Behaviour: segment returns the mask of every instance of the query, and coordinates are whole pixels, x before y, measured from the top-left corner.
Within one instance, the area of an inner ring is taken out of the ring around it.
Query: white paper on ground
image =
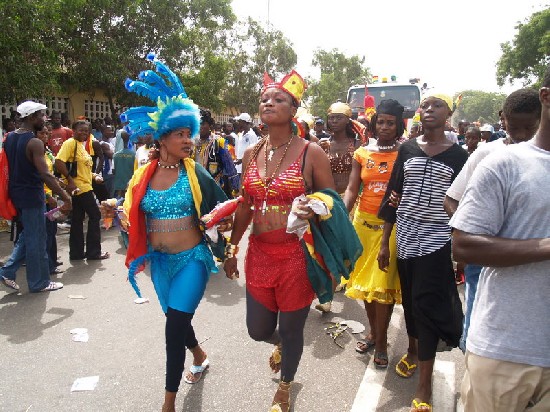
[[[75,328],[70,331],[70,332],[73,336],[72,335],[72,340],[76,342],[88,342],[89,338],[88,330],[85,328]]]
[[[147,298],[136,298],[134,301],[135,304],[139,304],[148,303],[149,301],[149,299]]]
[[[357,321],[351,320],[345,320],[341,323],[345,323],[349,328],[352,334],[356,334],[361,333],[365,330],[365,326],[361,323]]]
[[[99,376],[88,376],[90,377],[77,378],[74,382],[71,388],[71,392],[80,391],[91,391],[95,390],[99,380]]]
[[[71,299],[85,299],[87,298],[82,295],[68,295],[68,298]]]

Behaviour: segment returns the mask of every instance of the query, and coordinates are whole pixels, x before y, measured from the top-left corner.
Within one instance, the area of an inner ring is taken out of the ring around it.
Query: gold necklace
[[[267,145],[269,138],[266,141],[264,153],[265,156],[264,175],[265,182],[262,182],[264,186],[265,190],[265,195],[264,200],[262,206],[262,215],[265,215],[267,207],[267,198],[270,186],[282,163],[286,155],[294,136],[292,136],[286,144],[285,149],[281,158],[275,168],[270,178],[267,177],[267,170],[268,154]]]

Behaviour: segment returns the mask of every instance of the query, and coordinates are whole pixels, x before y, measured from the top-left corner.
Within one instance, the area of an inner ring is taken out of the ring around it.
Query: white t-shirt
[[[448,140],[454,143],[459,143],[458,139],[457,134],[451,131],[446,131],[444,132]]]
[[[113,166],[114,166],[112,157],[111,159],[104,157],[104,166],[103,171],[105,172],[106,170],[106,174],[111,175],[113,174]],[[113,138],[112,140],[111,138],[109,142],[105,141],[101,141],[101,145],[108,145],[111,151],[114,153],[115,146],[112,142]]]
[[[550,274],[550,260],[539,262],[507,267],[484,267],[481,273],[475,298],[467,342],[467,350],[479,356],[546,368],[550,367]],[[550,238],[550,215],[548,207],[550,203],[550,152],[537,147],[531,141],[512,145],[489,156],[480,163],[471,177],[457,211],[449,223],[452,227],[471,234],[492,236],[511,239],[531,239]]]
[[[474,171],[478,165],[485,157],[506,147],[504,139],[499,139],[482,145],[478,145],[477,149],[470,155],[466,163],[458,175],[449,188],[446,193],[447,196],[455,200],[460,201],[466,189],[466,187]]]
[[[143,145],[136,150],[136,156],[137,166],[138,168],[148,163],[149,159],[149,149],[145,146],[147,145]]]
[[[242,160],[245,150],[249,147],[256,144],[258,142],[258,138],[251,128],[247,133],[241,134],[237,136],[235,144],[235,155],[237,160]],[[237,164],[236,169],[238,174],[242,173],[242,164]]]

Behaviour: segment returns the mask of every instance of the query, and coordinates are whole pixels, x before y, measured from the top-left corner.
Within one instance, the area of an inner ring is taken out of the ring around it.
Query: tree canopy
[[[462,99],[460,104],[453,115],[456,124],[460,120],[466,120],[470,122],[478,121],[482,123],[496,124],[499,120],[498,113],[502,108],[507,95],[502,93],[487,92],[476,90],[466,90],[457,94],[457,95],[462,94]]]
[[[309,87],[306,93],[306,98],[309,98],[311,105],[310,110],[314,115],[321,116],[325,116],[328,108],[331,104],[339,100],[345,101],[348,88],[354,84],[361,84],[366,83],[370,77],[369,68],[365,66],[365,58],[355,55],[348,57],[336,48],[330,51],[318,50],[314,53],[312,64],[320,69],[321,75],[319,80],[308,79]]]
[[[297,56],[290,43],[279,30],[267,30],[250,17],[246,22],[241,22],[232,30],[231,37],[234,48],[229,50],[228,57],[230,68],[229,80],[224,93],[224,100],[227,106],[238,111],[253,114],[258,112],[259,95],[262,85],[263,73],[267,72],[273,79],[277,79],[294,67],[297,61]]]
[[[189,96],[200,105],[219,112],[226,106],[256,112],[261,79],[264,69],[276,76],[296,65],[296,55],[287,39],[277,30],[265,30],[257,21],[238,22],[231,8],[231,0],[119,0],[115,2],[108,0],[22,0],[15,2],[0,0],[0,13],[3,17],[3,23],[0,27],[0,51],[3,57],[3,69],[0,73],[0,101],[9,103],[27,98],[47,96],[55,92],[66,92],[70,89],[88,93],[92,99],[96,88],[105,91],[113,107],[113,99],[124,104],[132,104],[137,98],[125,92],[123,84],[126,77],[134,77],[147,67],[144,57],[152,50],[181,76]]]
[[[514,79],[522,80],[524,85],[534,84],[537,87],[550,61],[550,7],[535,13],[528,18],[525,23],[520,23],[516,26],[517,32],[512,42],[508,42],[501,44],[502,54],[497,64],[497,82],[501,87],[507,80],[511,83]]]

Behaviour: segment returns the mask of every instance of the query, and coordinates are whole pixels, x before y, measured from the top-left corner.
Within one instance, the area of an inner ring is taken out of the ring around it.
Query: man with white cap
[[[44,127],[44,113],[45,105],[31,101],[26,101],[17,107],[17,112],[21,115],[22,124],[20,128],[8,134],[4,145],[9,167],[9,180],[8,193],[17,210],[19,220],[22,225],[23,229],[18,238],[11,256],[4,266],[0,270],[0,279],[5,286],[17,291],[20,289],[15,280],[17,270],[24,261],[27,266],[27,281],[30,292],[41,292],[57,290],[63,287],[63,283],[50,281],[50,273],[46,248],[45,198],[44,189],[44,183],[65,202],[60,210],[68,213],[71,209],[71,198],[59,185],[53,175],[49,173],[45,158],[45,151],[43,142],[36,138],[35,133]]]
[[[482,143],[486,143],[490,141],[492,136],[494,132],[494,127],[489,124],[484,124],[480,129],[482,137]]]
[[[242,171],[242,160],[245,150],[250,146],[255,145],[258,141],[258,137],[251,128],[252,122],[251,116],[247,113],[242,113],[234,119],[238,122],[241,131],[238,135],[235,144],[235,158],[236,156],[235,166],[240,179]]]

